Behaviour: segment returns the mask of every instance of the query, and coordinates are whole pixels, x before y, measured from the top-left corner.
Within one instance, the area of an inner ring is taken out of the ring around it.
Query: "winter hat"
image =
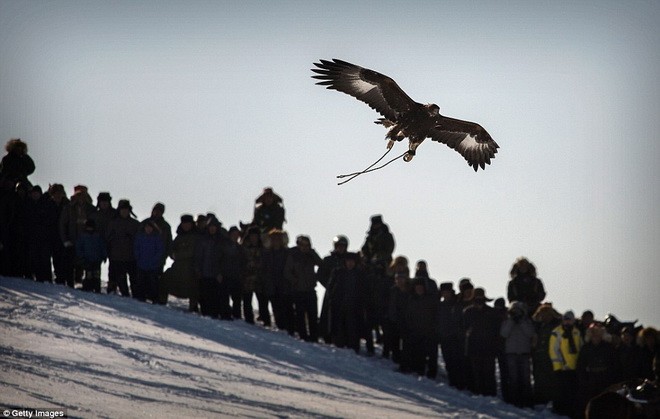
[[[223,225],[222,224],[215,216],[213,217],[209,217],[208,220],[207,227],[210,226],[214,226],[218,228],[219,228]]]
[[[127,199],[122,199],[118,202],[117,209],[119,210],[128,208],[126,209],[128,209],[132,211],[132,207],[129,200]]]
[[[65,193],[64,185],[55,183],[55,184],[50,185],[48,191],[50,194],[61,193]]]
[[[157,210],[162,213],[166,212],[165,211],[165,206],[163,203],[159,202],[155,204],[152,210],[153,211]]]
[[[188,214],[185,214],[180,217],[180,222],[183,223],[193,223],[194,225],[194,219],[192,215]]]
[[[74,188],[74,195],[81,193],[86,193],[88,192],[88,188],[84,185],[76,185]]]
[[[491,299],[486,297],[484,288],[474,288],[476,289],[472,289],[471,296],[470,300],[491,301],[493,300]]]
[[[375,215],[371,217],[370,221],[372,225],[376,225],[383,224],[383,222],[382,215]]]
[[[231,226],[228,231],[228,234],[231,234],[232,232],[236,232],[240,233],[240,231],[237,226]]]
[[[451,282],[444,282],[440,284],[440,288],[439,290],[440,292],[445,291],[449,291],[454,292],[453,285]]]
[[[97,197],[97,201],[104,201],[109,202],[113,199],[112,198],[109,192],[100,192]]]
[[[495,299],[494,306],[495,307],[500,309],[504,309],[506,306],[506,304],[504,298],[500,297],[500,298]]]
[[[459,282],[459,290],[462,291],[470,289],[473,289],[474,287],[469,278],[462,278]]]
[[[562,320],[575,320],[575,316],[573,311],[571,310],[569,310],[565,312],[562,317]]]

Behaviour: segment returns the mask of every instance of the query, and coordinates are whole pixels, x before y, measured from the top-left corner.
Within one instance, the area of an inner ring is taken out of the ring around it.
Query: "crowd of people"
[[[334,238],[330,254],[320,258],[309,237],[301,234],[289,248],[283,199],[269,187],[256,199],[251,223],[225,228],[214,214],[182,214],[174,234],[164,217],[165,205],[157,202],[148,217],[139,222],[128,199],[121,199],[114,208],[110,192],[99,192],[95,205],[86,186],[77,185],[68,199],[62,184],[54,183],[45,191],[27,179],[36,168],[23,141],[16,139],[8,141],[0,169],[0,275],[55,283],[101,293],[101,265],[108,261],[107,292],[157,304],[166,304],[170,295],[188,300],[189,311],[221,320],[241,319],[248,323],[277,328],[306,341],[326,343],[374,356],[379,346],[381,356],[392,360],[399,372],[437,378],[440,352],[449,385],[478,395],[495,396],[499,393],[505,401],[524,408],[551,402],[555,413],[581,418],[589,400],[617,381],[657,380],[658,332],[653,328],[620,323],[614,318],[598,322],[587,309],[579,319],[571,310],[560,314],[546,299],[546,292],[533,264],[522,256],[512,264],[506,298],[491,299],[469,279],[438,284],[430,277],[427,263],[421,259],[411,266],[405,256],[394,256],[395,238],[380,214],[371,217],[366,239],[358,252],[349,251],[349,239],[341,234]],[[326,289],[320,308],[316,291],[317,283]],[[258,307],[251,306],[255,295]]]

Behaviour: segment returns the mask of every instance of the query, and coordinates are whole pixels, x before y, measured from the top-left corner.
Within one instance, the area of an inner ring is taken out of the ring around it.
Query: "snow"
[[[229,322],[206,318],[186,312],[187,302],[177,299],[167,306],[155,306],[119,296],[87,293],[58,285],[37,283],[21,279],[0,277],[0,408],[66,408],[70,417],[243,417],[375,417],[384,418],[429,417],[482,418],[553,417],[548,411],[522,410],[506,404],[496,398],[474,396],[451,388],[441,378],[436,381],[395,372],[392,362],[380,358],[356,355],[352,351],[321,344],[310,344],[293,338],[282,332],[237,321]]]

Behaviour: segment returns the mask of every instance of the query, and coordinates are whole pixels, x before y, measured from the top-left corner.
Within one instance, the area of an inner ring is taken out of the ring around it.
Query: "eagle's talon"
[[[414,150],[410,150],[404,155],[403,160],[406,162],[410,162],[413,158],[415,154],[415,152]]]

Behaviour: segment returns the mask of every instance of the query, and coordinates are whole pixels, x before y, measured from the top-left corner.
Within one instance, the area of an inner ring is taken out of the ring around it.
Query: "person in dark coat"
[[[366,277],[364,273],[359,267],[359,255],[355,253],[345,252],[340,259],[344,265],[332,270],[327,289],[329,294],[328,301],[329,332],[334,345],[341,348],[346,347],[353,349],[358,354],[360,350],[360,333],[362,326],[366,285]]]
[[[404,361],[402,356],[403,346],[403,332],[405,312],[410,293],[409,277],[406,272],[398,272],[395,276],[394,284],[390,290],[388,313],[389,330],[386,336],[389,341],[389,346],[391,350],[392,359],[395,363],[400,364],[401,371],[406,372],[411,369]]]
[[[43,238],[48,236],[49,231],[57,225],[55,206],[48,196],[43,194],[41,187],[37,185],[31,188],[27,202],[26,211],[26,224],[25,231],[27,234],[28,252],[31,271],[35,279],[39,282],[52,282],[52,274],[50,258],[51,252],[50,241]]]
[[[651,380],[655,379],[655,375],[653,365],[654,361],[657,357],[660,350],[660,345],[658,341],[658,331],[652,327],[647,327],[639,331],[637,339],[637,343],[641,348],[641,363],[640,370],[641,378],[645,378]]]
[[[165,251],[164,255],[162,257],[160,266],[157,275],[157,281],[159,284],[159,289],[160,294],[157,301],[160,304],[166,304],[167,302],[168,295],[165,287],[160,285],[162,281],[162,275],[168,256],[170,255],[173,238],[171,226],[164,218],[165,206],[162,202],[157,202],[152,209],[150,217],[142,221],[142,223],[149,221],[153,222],[157,228],[160,237],[164,247]]]
[[[75,259],[75,243],[85,229],[85,222],[96,209],[92,204],[92,199],[88,192],[87,186],[82,185],[78,185],[74,187],[74,193],[71,197],[69,203],[63,210],[59,220],[60,234],[62,242],[65,248],[65,256],[66,282],[68,286],[74,287],[76,283],[81,283],[84,271],[80,261]]]
[[[493,343],[498,339],[500,326],[492,308],[485,303],[492,300],[486,298],[484,288],[475,288],[472,292],[472,304],[465,308],[463,315],[463,327],[465,331],[466,339],[465,351],[470,363],[472,375],[472,379],[468,388],[471,392],[478,395],[496,396],[495,361],[495,347]]]
[[[223,276],[221,308],[221,317],[225,319],[241,319],[242,307],[242,299],[243,295],[241,285],[245,264],[245,256],[243,251],[243,247],[238,243],[241,235],[240,230],[235,226],[231,226],[228,232],[228,238],[225,240],[223,250],[223,263],[222,270]],[[231,299],[231,307],[228,301]]]
[[[532,357],[533,369],[533,380],[534,404],[546,404],[552,400],[557,400],[558,394],[558,385],[556,376],[553,370],[553,364],[548,352],[550,338],[553,332],[561,323],[562,315],[553,308],[551,303],[544,303],[539,306],[532,317],[535,325],[536,337],[536,342],[533,348]]]
[[[317,273],[317,282],[321,284],[325,289],[319,321],[319,336],[323,338],[324,342],[330,344],[332,341],[329,324],[330,323],[329,312],[329,308],[330,297],[333,293],[329,285],[332,274],[335,269],[344,268],[344,258],[347,253],[349,242],[348,237],[339,235],[333,238],[333,251],[323,259]]]
[[[65,190],[62,184],[51,184],[48,190],[48,196],[53,204],[54,210],[54,224],[50,226],[46,234],[50,245],[53,269],[54,273],[54,281],[58,284],[66,284],[67,271],[66,250],[60,236],[59,221],[64,208],[69,204],[69,200],[66,196]]]
[[[206,234],[200,240],[195,252],[195,271],[200,283],[200,310],[202,315],[214,318],[218,318],[220,314],[221,308],[219,303],[220,299],[220,286],[223,280],[222,275],[222,261],[224,240],[220,233],[220,224],[218,220],[214,218],[208,221]]]
[[[440,347],[445,365],[449,385],[463,391],[466,387],[466,380],[463,375],[464,371],[462,368],[462,334],[461,330],[462,314],[462,307],[457,304],[456,295],[451,282],[445,282],[440,284],[439,292],[440,298],[439,309],[438,328]]]
[[[642,360],[641,349],[637,344],[636,346],[634,328],[626,326],[622,328],[620,335],[620,340],[618,345],[616,348],[617,355],[621,368],[621,381],[630,381],[642,377],[641,368]]]
[[[101,264],[107,257],[106,244],[102,237],[96,230],[96,222],[91,218],[86,221],[85,228],[85,232],[80,236],[76,242],[76,257],[80,260],[84,270],[84,276],[82,289],[86,291],[101,292]]]
[[[136,271],[136,266],[134,250],[134,240],[140,228],[140,223],[133,216],[132,207],[129,200],[123,199],[119,201],[117,209],[119,215],[109,223],[106,239],[109,263],[108,274],[109,278],[107,286],[107,293],[112,294],[116,293],[118,288],[122,296],[130,297],[128,282],[128,278],[130,278],[131,285],[135,279]]]
[[[253,296],[263,280],[263,265],[262,261],[263,247],[260,230],[256,227],[252,227],[247,230],[246,236],[242,243],[243,252],[245,259],[245,263],[241,286],[244,318],[247,323],[254,324],[254,316],[252,304]]]
[[[268,234],[268,239],[271,246],[263,251],[263,282],[257,288],[257,296],[259,303],[259,316],[264,323],[264,326],[270,326],[270,313],[268,309],[268,303],[271,302],[276,325],[281,330],[287,330],[291,336],[294,332],[293,308],[291,298],[291,290],[284,276],[284,268],[286,263],[288,252],[286,245],[286,233],[281,230],[273,229]]]
[[[366,306],[367,311],[364,336],[366,340],[368,354],[374,355],[374,349],[373,336],[375,331],[377,341],[383,340],[383,357],[389,357],[389,344],[386,338],[382,338],[381,332],[386,335],[389,291],[394,284],[394,272],[387,269],[392,262],[392,256],[395,246],[394,238],[388,227],[384,222],[381,215],[373,215],[370,220],[370,227],[361,250],[362,261],[366,265],[371,297]]]
[[[97,197],[96,211],[90,214],[88,218],[94,220],[96,230],[102,237],[106,237],[109,224],[118,215],[116,209],[112,207],[112,198],[109,192],[100,192]]]
[[[614,346],[610,343],[611,337],[606,332],[604,327],[598,323],[592,323],[587,332],[585,338],[585,342],[578,356],[577,367],[579,402],[578,412],[584,412],[588,401],[599,394],[611,385],[620,381],[620,364]]]
[[[162,266],[162,260],[165,253],[165,247],[157,224],[154,221],[148,220],[141,224],[141,230],[137,235],[134,242],[134,252],[137,270],[136,275],[136,280],[133,284],[133,297],[141,301],[149,300],[154,304],[159,303],[159,279]]]
[[[289,284],[294,308],[295,329],[301,339],[312,342],[318,342],[318,313],[316,288],[316,267],[320,266],[322,261],[320,257],[312,247],[309,236],[301,235],[296,238],[296,247],[290,248],[285,265],[284,275]]]
[[[199,282],[195,273],[194,262],[195,248],[199,240],[202,236],[195,227],[195,222],[191,214],[185,214],[180,217],[180,222],[176,232],[176,237],[172,243],[170,256],[173,260],[171,267],[166,270],[161,277],[160,285],[165,289],[159,291],[161,295],[165,292],[169,295],[173,295],[179,298],[187,298],[189,301],[189,311],[194,312],[199,312]]]
[[[270,230],[274,229],[281,230],[285,221],[285,211],[282,198],[278,195],[274,193],[272,188],[268,187],[264,189],[262,194],[256,199],[253,219],[251,224],[258,226],[263,234],[267,234]]]
[[[524,257],[521,257],[516,260],[511,269],[510,274],[511,279],[508,284],[507,291],[507,296],[509,303],[516,301],[520,301],[527,304],[528,314],[530,316],[534,313],[540,304],[545,299],[546,293],[542,281],[537,276],[536,267]]]
[[[437,376],[437,358],[438,300],[428,293],[425,278],[415,278],[412,282],[411,290],[404,311],[401,326],[401,331],[403,338],[403,355],[405,367],[418,374],[433,379]]]
[[[5,181],[13,186],[20,182],[26,183],[24,184],[31,186],[28,178],[35,170],[35,163],[29,155],[27,144],[18,138],[8,140],[5,146],[7,153],[0,162],[0,180]]]

